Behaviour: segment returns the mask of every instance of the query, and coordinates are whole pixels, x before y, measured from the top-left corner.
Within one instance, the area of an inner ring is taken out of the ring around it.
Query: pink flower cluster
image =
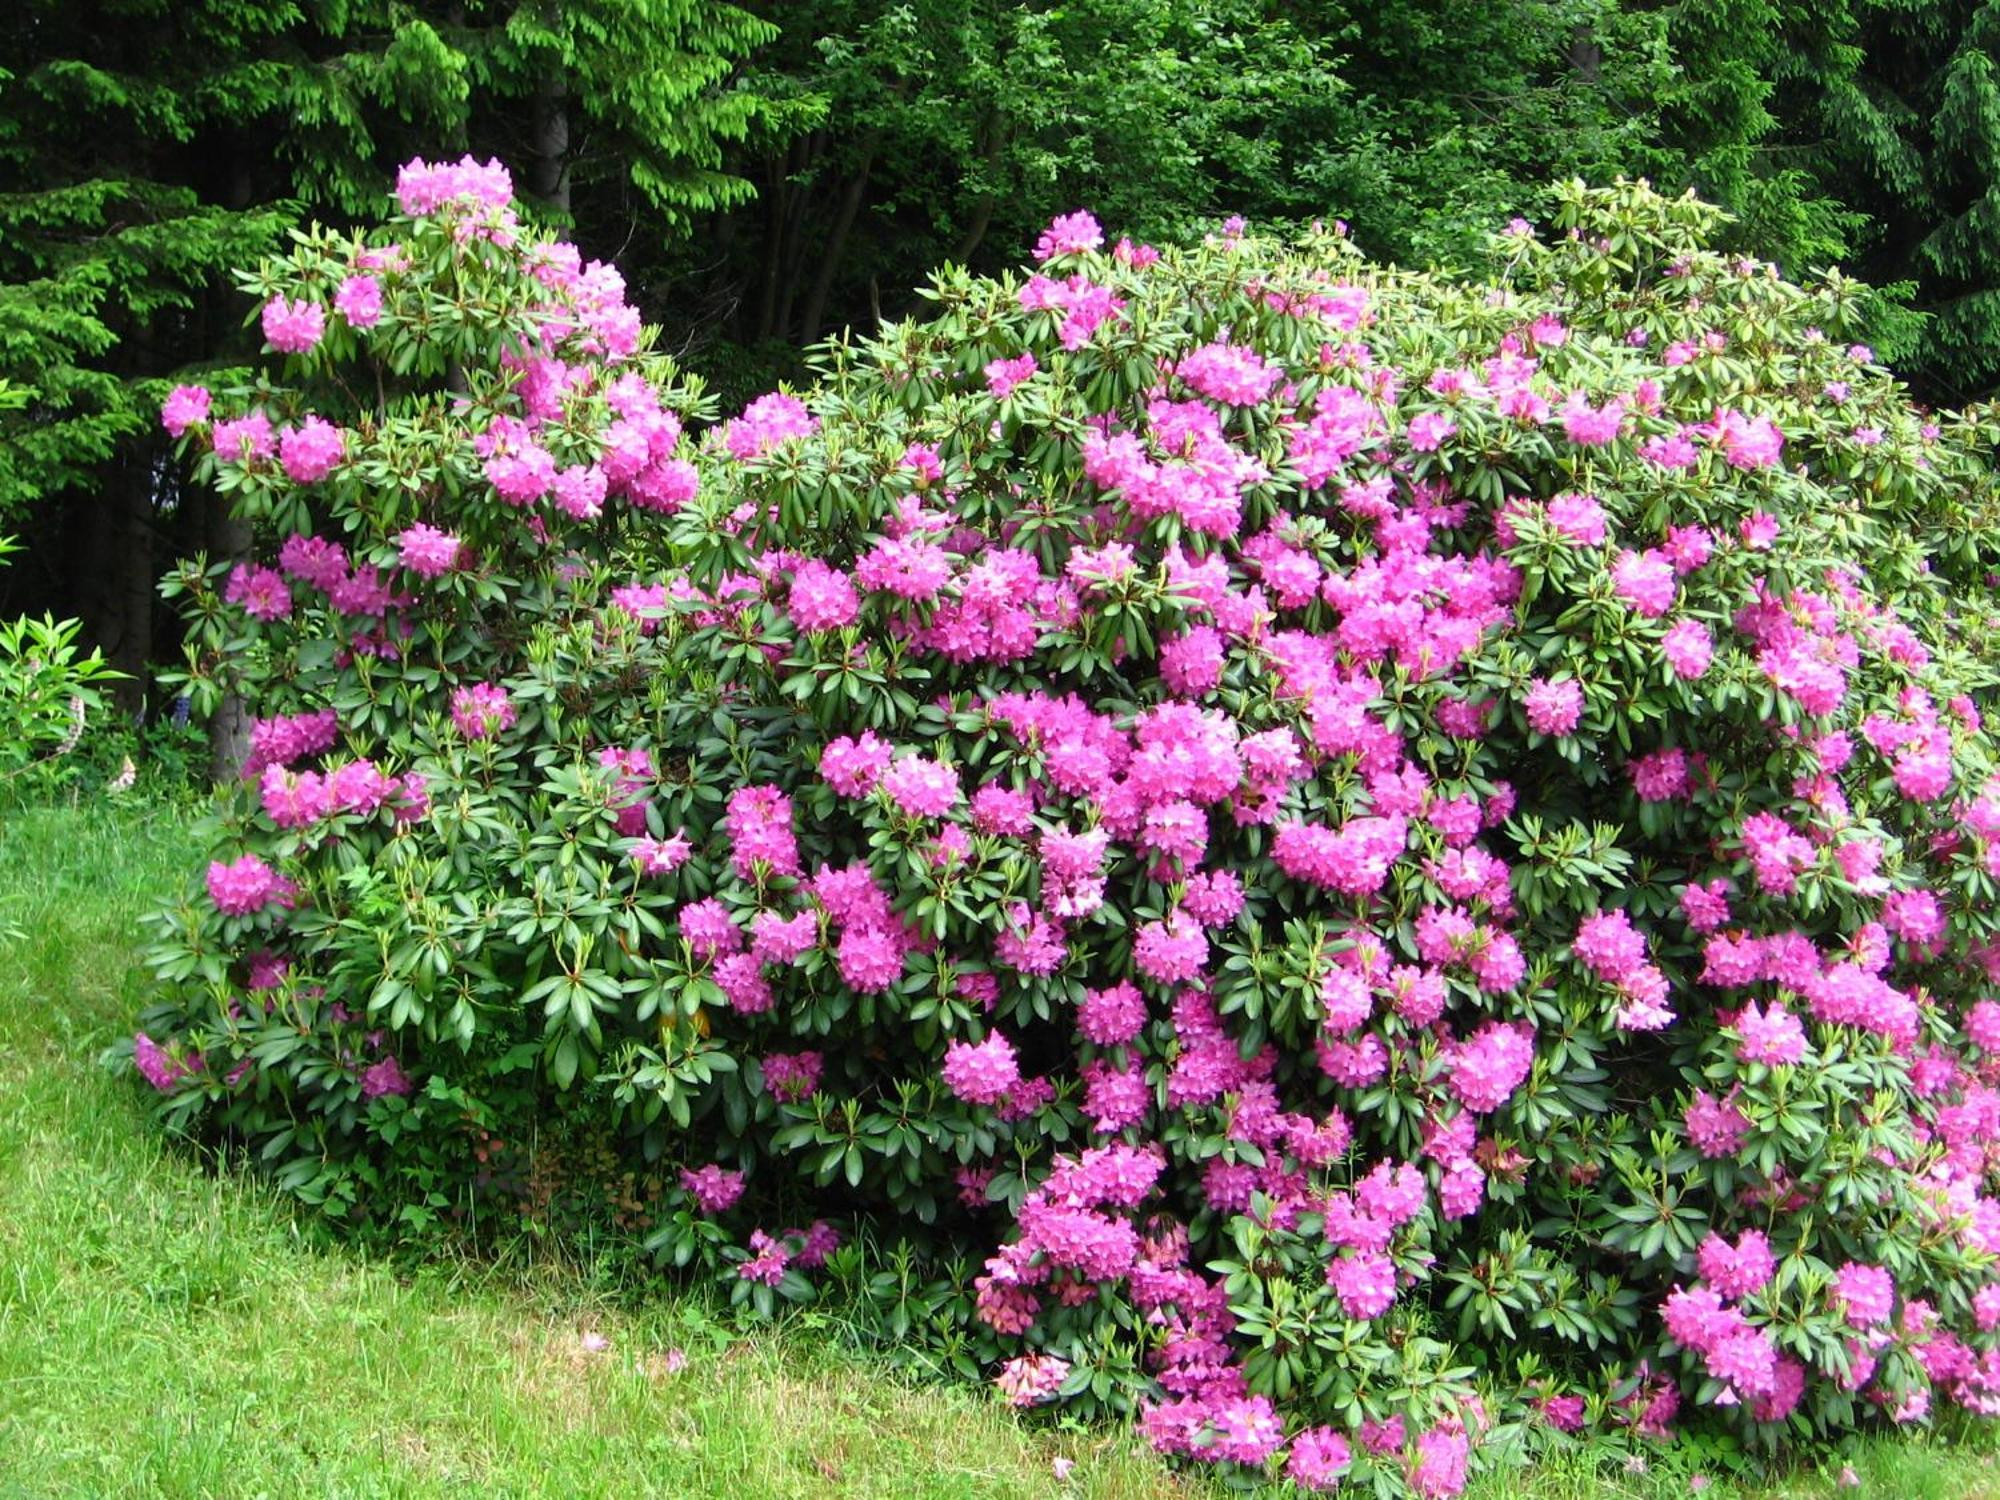
[[[1007,1098],[1021,1079],[1014,1049],[1003,1035],[995,1031],[980,1043],[951,1042],[947,1045],[941,1070],[943,1081],[959,1097],[972,1104],[995,1105]]]
[[[517,723],[518,713],[508,693],[496,684],[480,683],[454,689],[451,699],[451,721],[466,739],[475,741],[494,738]]]
[[[1645,938],[1632,925],[1629,915],[1623,910],[1597,913],[1581,922],[1571,949],[1584,968],[1611,985],[1621,1002],[1617,1012],[1617,1024],[1624,1029],[1640,1031],[1660,1030],[1672,1024],[1676,1015],[1667,1002],[1670,984],[1664,972],[1648,960]]]
[[[309,828],[334,815],[371,816],[386,806],[391,808],[398,822],[411,822],[428,810],[428,787],[423,775],[413,772],[401,777],[388,776],[367,759],[356,759],[321,773],[308,770],[295,773],[279,765],[266,766],[259,781],[260,802],[267,816],[281,829]]]
[[[210,862],[207,875],[207,885],[210,896],[218,910],[227,915],[245,916],[259,913],[272,904],[290,907],[297,892],[296,886],[255,855],[246,853],[233,862]]]
[[[792,801],[775,787],[743,787],[730,794],[724,824],[730,841],[732,865],[740,878],[750,880],[768,876],[798,876],[801,872],[799,853],[792,827]]]
[[[513,198],[511,176],[497,158],[481,164],[468,154],[455,163],[429,164],[419,157],[399,169],[395,194],[403,214],[414,216],[434,215],[451,208],[482,208],[494,211],[510,211]]]
[[[758,398],[725,427],[724,445],[732,456],[740,461],[762,456],[786,441],[807,436],[817,429],[818,422],[798,398],[782,393],[772,393]]]
[[[324,334],[326,312],[320,304],[302,299],[294,301],[278,295],[265,304],[261,316],[262,329],[269,344],[278,352],[295,354],[307,352],[316,346]]]

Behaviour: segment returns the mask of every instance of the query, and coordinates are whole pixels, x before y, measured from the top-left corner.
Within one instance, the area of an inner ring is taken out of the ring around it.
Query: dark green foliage
[[[1186,242],[1235,213],[1263,223],[1345,217],[1368,248],[1414,260],[1464,260],[1496,222],[1541,204],[1543,182],[1570,174],[1601,178],[1641,165],[1656,124],[1647,100],[1671,83],[1659,17],[1600,4],[1410,0],[1384,6],[1352,0],[1104,0],[1088,5],[830,0],[762,6],[784,34],[756,57],[756,91],[793,102],[792,132],[750,140],[759,199],[688,253],[704,267],[723,262],[707,284],[735,342],[812,341],[834,328],[908,310],[907,290],[941,262],[1001,266],[1054,214],[1084,204],[1139,236]]]
[[[1897,356],[1920,395],[1952,404],[1989,395],[2000,381],[2000,213],[1995,170],[2000,161],[2000,9],[1984,0],[1841,0],[1832,4],[1761,0],[1694,0],[1675,9],[1668,33],[1682,80],[1663,106],[1662,162],[1685,161],[1690,181],[1740,216],[1739,241],[1794,268],[1837,262],[1909,303],[1909,311],[1879,310],[1877,346]]]

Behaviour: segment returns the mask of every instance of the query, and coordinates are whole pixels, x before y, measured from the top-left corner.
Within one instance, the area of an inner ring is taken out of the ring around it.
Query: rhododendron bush
[[[243,782],[218,798],[214,864],[166,915],[137,1061],[173,1121],[239,1142],[302,1196],[369,1223],[491,1216],[536,1141],[588,1121],[650,1189],[627,1216],[663,1265],[707,1267],[748,1303],[842,1294],[869,1328],[1030,1404],[1131,1414],[1161,1449],[1241,1475],[1451,1495],[1475,1466],[1583,1438],[1625,1446],[1713,1428],[1744,1449],[2000,1405],[2000,779],[1976,699],[1992,682],[1979,529],[1991,515],[1990,419],[1916,411],[1850,330],[1859,292],[1838,279],[1803,288],[1705,248],[1714,212],[1634,186],[1566,190],[1552,231],[1510,226],[1477,276],[1440,279],[1367,264],[1333,231],[1281,246],[1229,225],[1185,251],[1112,243],[1085,213],[1056,221],[1020,277],[937,281],[934,319],[831,348],[812,392],[770,395],[694,436],[698,394],[647,348],[611,274],[516,228],[495,174],[466,165],[405,173],[401,218],[365,243],[316,235],[250,280],[287,384],[177,396],[166,417],[265,539],[258,561],[182,570],[199,688],[242,693],[256,714]]]

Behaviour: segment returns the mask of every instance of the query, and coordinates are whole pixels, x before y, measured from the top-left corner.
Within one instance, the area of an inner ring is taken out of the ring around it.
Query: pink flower
[[[640,836],[633,848],[633,855],[643,873],[650,876],[670,874],[686,861],[692,851],[690,843],[683,834],[677,833],[665,841],[649,836]]]
[[[697,959],[714,959],[738,952],[744,945],[743,935],[729,909],[713,896],[681,907],[679,915],[679,928],[682,939]]]
[[[1681,619],[1669,628],[1662,640],[1662,652],[1676,676],[1684,680],[1698,680],[1707,670],[1713,657],[1713,640],[1707,628],[1699,622],[1691,619]]]
[[[1294,1487],[1304,1490],[1333,1490],[1352,1465],[1352,1453],[1347,1438],[1332,1428],[1323,1426],[1303,1430],[1293,1437],[1285,1472]]]
[[[1705,1363],[1709,1373],[1743,1395],[1763,1395],[1775,1390],[1777,1375],[1777,1350],[1765,1330],[1746,1327],[1715,1340],[1705,1352]]]
[[[190,1063],[179,1060],[142,1031],[134,1035],[134,1062],[137,1069],[150,1085],[162,1093],[170,1091],[179,1080],[199,1071],[199,1058]]]
[[[1409,1468],[1409,1481],[1412,1491],[1423,1500],[1440,1500],[1462,1493],[1466,1486],[1470,1445],[1468,1438],[1462,1431],[1452,1431],[1440,1426],[1418,1436],[1414,1461]]]
[[[1003,1100],[1021,1079],[1013,1046],[996,1030],[978,1045],[955,1041],[948,1044],[941,1070],[942,1079],[954,1094],[970,1103],[990,1106]]]
[[[797,1102],[810,1097],[818,1090],[823,1064],[822,1055],[812,1050],[795,1054],[771,1053],[762,1058],[760,1065],[766,1089],[775,1097],[784,1102]]]
[[[329,590],[348,575],[348,561],[345,551],[338,544],[322,538],[294,534],[282,544],[279,554],[279,566],[289,575],[323,590]]]
[[[1536,1404],[1544,1420],[1552,1427],[1563,1432],[1572,1433],[1582,1430],[1586,1409],[1584,1397],[1577,1395],[1559,1395],[1541,1398]]]
[[[1615,1016],[1617,1026],[1623,1030],[1652,1031],[1664,1029],[1675,1021],[1675,1013],[1667,1003],[1670,985],[1663,971],[1651,964],[1644,964],[1620,977],[1613,985],[1622,1002]]]
[[[1662,550],[1672,563],[1677,573],[1683,575],[1697,571],[1708,562],[1713,553],[1714,539],[1709,531],[1699,526],[1669,526],[1667,542]]]
[[[1525,696],[1524,707],[1530,729],[1539,734],[1552,737],[1565,736],[1575,729],[1580,720],[1583,703],[1582,685],[1572,678],[1552,682],[1536,681]]]
[[[1635,757],[1627,766],[1640,801],[1655,802],[1685,797],[1689,791],[1689,764],[1687,754],[1677,747],[1667,747]]]
[[[1207,927],[1226,925],[1234,920],[1244,907],[1245,896],[1236,873],[1230,870],[1217,870],[1190,875],[1185,884],[1183,910]]]
[[[506,210],[513,200],[510,174],[496,158],[481,166],[469,153],[456,163],[431,165],[418,157],[400,168],[395,192],[403,213],[413,216],[433,215],[446,208]]]
[[[905,953],[904,945],[899,935],[882,926],[860,924],[849,926],[840,939],[836,953],[836,960],[842,979],[850,988],[862,993],[879,993],[888,989],[901,977]]]
[[[1581,922],[1572,945],[1574,956],[1596,976],[1614,983],[1633,973],[1647,961],[1647,948],[1644,936],[1632,926],[1629,915],[1623,910],[1595,913]]]
[[[1114,257],[1120,264],[1142,269],[1156,263],[1160,257],[1159,251],[1150,245],[1135,245],[1128,237],[1121,237],[1113,251]]]
[[[224,593],[225,601],[240,606],[252,617],[269,623],[288,618],[292,612],[293,600],[285,579],[276,571],[252,564],[240,563],[231,572]]]
[[[1571,540],[1585,546],[1597,546],[1605,540],[1607,533],[1607,521],[1604,511],[1594,495],[1566,493],[1549,500],[1547,507],[1547,519],[1554,529]]]
[[[925,489],[942,479],[944,471],[939,451],[934,445],[914,443],[907,446],[900,461],[902,466],[914,470],[917,489]]]
[[[1749,1122],[1734,1105],[1734,1094],[1718,1100],[1703,1090],[1697,1090],[1685,1114],[1685,1123],[1690,1139],[1702,1156],[1713,1159],[1733,1156],[1740,1150],[1749,1130]]]
[[[1214,1415],[1214,1437],[1209,1451],[1215,1459],[1250,1466],[1261,1466],[1283,1443],[1283,1425],[1269,1399],[1259,1394],[1229,1401]]]
[[[1465,1160],[1446,1168],[1438,1189],[1440,1209],[1445,1220],[1455,1220],[1468,1217],[1477,1212],[1483,1202],[1486,1180],[1485,1172],[1474,1163]]]
[[[2000,1001],[1982,1000],[1972,1005],[1965,1014],[1962,1029],[1969,1042],[1990,1056],[2000,1056]]]
[[[1119,1045],[1133,1041],[1147,1021],[1147,1007],[1144,998],[1136,988],[1127,981],[1103,990],[1086,990],[1083,1001],[1078,1005],[1077,1030],[1087,1040],[1102,1046]]]
[[[387,1096],[406,1096],[412,1092],[414,1086],[394,1056],[385,1056],[362,1072],[361,1079],[361,1092],[366,1099]]]
[[[263,308],[261,318],[262,328],[268,342],[278,352],[291,354],[306,353],[318,344],[324,334],[325,312],[319,304],[303,298],[293,302],[280,295],[272,298]]]
[[[1228,405],[1251,406],[1264,401],[1284,372],[1280,366],[1267,362],[1253,349],[1224,342],[1214,342],[1200,347],[1183,356],[1176,368],[1178,376],[1200,394]]]
[[[555,507],[574,520],[585,521],[595,520],[601,513],[603,503],[609,491],[609,478],[600,464],[561,467],[554,474],[549,490]],[[668,509],[663,505],[652,505],[645,502],[663,498],[651,488],[635,488],[631,496],[641,508]]]
[[[522,440],[507,452],[494,452],[485,458],[483,469],[485,477],[502,500],[511,505],[523,507],[533,504],[547,494],[555,483],[557,475],[555,460],[544,448],[534,442]]]
[[[457,568],[462,545],[458,537],[423,523],[415,523],[397,535],[403,565],[420,576],[429,579],[438,577]]]
[[[1741,1039],[1737,1049],[1738,1060],[1772,1066],[1791,1066],[1802,1060],[1807,1049],[1807,1041],[1800,1021],[1780,1003],[1774,1000],[1766,1011],[1761,1011],[1754,1002],[1746,1006],[1737,1019],[1736,1028]]]
[[[1625,411],[1624,401],[1619,398],[1610,399],[1600,408],[1592,408],[1584,391],[1571,392],[1561,411],[1566,437],[1578,446],[1604,446],[1614,441],[1619,434]]]
[[[680,1182],[703,1214],[712,1216],[725,1212],[739,1200],[744,1190],[744,1178],[742,1172],[724,1169],[713,1163],[696,1170],[682,1168]]]
[[[1769,417],[1748,418],[1739,412],[1732,410],[1722,413],[1718,426],[1719,440],[1729,462],[1740,470],[1769,467],[1779,460],[1784,438]]]
[[[1107,1134],[1117,1133],[1135,1125],[1144,1119],[1153,1102],[1153,1092],[1135,1061],[1121,1071],[1102,1059],[1088,1064],[1081,1070],[1085,1086],[1083,1111],[1093,1130]]]
[[[1162,984],[1182,983],[1198,977],[1209,956],[1208,942],[1199,924],[1177,910],[1168,919],[1142,924],[1134,938],[1132,950],[1134,963],[1145,977]]]
[[[733,1009],[742,1014],[757,1015],[770,1010],[774,1002],[774,996],[764,975],[760,961],[752,953],[734,953],[717,957],[711,976]]]
[[[277,455],[277,439],[267,414],[262,409],[253,409],[242,417],[214,422],[210,434],[211,445],[218,461],[246,465],[259,460],[269,460]]]
[[[853,623],[859,614],[859,600],[848,576],[814,559],[809,559],[793,572],[787,606],[788,613],[801,630],[813,633],[840,628]]]
[[[248,915],[259,911],[274,900],[288,903],[296,888],[256,855],[245,854],[232,863],[211,862],[207,876],[208,890],[218,910],[228,915]]]
[[[989,390],[996,398],[1004,399],[1036,372],[1038,365],[1032,353],[1025,353],[1013,359],[995,359],[983,367]]]
[[[1973,1303],[1975,1325],[1981,1332],[1992,1332],[2000,1329],[2000,1284],[1990,1284],[1981,1288],[1974,1294]]]
[[[786,919],[774,911],[760,911],[752,921],[752,950],[761,961],[779,963],[795,963],[818,943],[818,918],[809,909]]]
[[[1697,1263],[1701,1276],[1724,1297],[1738,1299],[1749,1296],[1762,1289],[1775,1273],[1776,1266],[1767,1237],[1757,1229],[1744,1230],[1734,1247],[1716,1233],[1709,1234],[1697,1249]]]
[[[944,817],[957,805],[962,795],[957,771],[919,755],[910,755],[896,761],[881,774],[880,785],[900,810],[910,817],[925,818]]]
[[[1422,412],[1411,419],[1406,430],[1406,440],[1413,450],[1426,452],[1435,451],[1459,430],[1457,422],[1444,412]]]
[[[1285,875],[1349,895],[1370,895],[1381,888],[1395,859],[1405,850],[1408,836],[1408,821],[1401,817],[1367,818],[1354,818],[1337,831],[1306,823],[1280,824],[1271,847],[1272,858]]]
[[[454,689],[451,699],[451,719],[466,740],[476,741],[492,738],[510,728],[517,720],[517,712],[506,690],[494,684],[483,683]]]
[[[1194,697],[1213,689],[1220,680],[1225,661],[1224,641],[1220,633],[1209,626],[1196,626],[1164,643],[1160,651],[1159,666],[1162,679],[1174,694],[1184,697]]]
[[[192,426],[205,422],[209,419],[211,400],[210,392],[202,386],[181,385],[175,387],[162,406],[162,424],[171,436],[178,439]]]
[[[1611,569],[1615,592],[1639,614],[1651,618],[1664,614],[1672,605],[1676,591],[1676,575],[1671,561],[1656,548],[1640,553],[1621,551]]]
[[[760,864],[768,875],[796,876],[802,873],[793,829],[791,800],[774,786],[736,788],[729,796],[724,824],[731,843],[733,869],[741,880],[757,879]]]
[[[1684,887],[1679,899],[1683,913],[1691,928],[1698,933],[1712,933],[1727,923],[1731,914],[1727,897],[1728,885],[1726,879],[1716,878],[1704,884],[1691,883]]]
[[[1893,768],[1893,777],[1898,790],[1905,798],[1919,802],[1936,801],[1951,789],[1953,770],[1949,741],[1941,734],[1903,748],[1897,753]]]
[[[843,736],[829,743],[821,752],[820,775],[834,790],[844,796],[861,797],[871,791],[892,761],[893,748],[870,731],[865,731],[858,740]]]
[[[1096,218],[1086,210],[1080,210],[1056,217],[1038,239],[1032,255],[1039,264],[1060,256],[1085,253],[1099,249],[1103,242],[1103,232]]]
[[[308,416],[298,427],[285,430],[279,439],[281,463],[288,477],[296,483],[315,483],[325,478],[345,457],[345,436],[341,429],[315,416]]]
[[[334,309],[355,329],[369,329],[379,321],[382,309],[381,285],[373,275],[357,274],[344,279],[334,296]]]
[[[1813,863],[1817,853],[1811,841],[1794,831],[1783,819],[1772,813],[1758,812],[1745,819],[1741,836],[1744,855],[1750,860],[1761,891],[1787,896],[1795,889],[1797,876]]]
[[[1040,1404],[1054,1398],[1070,1369],[1070,1364],[1056,1355],[1030,1354],[1008,1360],[996,1378],[996,1385],[1012,1405],[1023,1408]]]
[[[840,1247],[840,1231],[822,1218],[816,1218],[805,1230],[786,1230],[783,1237],[787,1240],[798,1240],[798,1254],[791,1260],[808,1270],[817,1270],[826,1263],[826,1258]]]
[[[740,1279],[774,1287],[782,1281],[793,1258],[784,1240],[774,1238],[760,1229],[752,1231],[748,1244],[751,1255],[738,1265],[737,1274]]]
[[[1842,1265],[1837,1273],[1833,1293],[1836,1303],[1843,1311],[1850,1326],[1860,1329],[1886,1326],[1893,1314],[1895,1298],[1895,1284],[1890,1272],[1879,1267],[1850,1261]]]
[[[1448,1087],[1454,1096],[1471,1111],[1484,1114],[1499,1108],[1527,1078],[1533,1065],[1533,1033],[1531,1023],[1506,1023],[1494,1021],[1485,1024],[1455,1050]]]
[[[1387,1256],[1376,1251],[1363,1249],[1351,1252],[1330,1262],[1327,1273],[1327,1283],[1335,1292],[1347,1317],[1358,1320],[1373,1319],[1389,1309],[1396,1298],[1396,1274],[1394,1266]]]
[[[296,775],[277,765],[265,767],[260,785],[260,800],[266,814],[280,828],[296,828],[309,826],[328,814],[329,804],[324,779],[311,771]]]

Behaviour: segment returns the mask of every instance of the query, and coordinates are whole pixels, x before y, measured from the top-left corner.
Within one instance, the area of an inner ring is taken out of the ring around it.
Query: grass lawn
[[[136,919],[157,892],[186,877],[196,855],[170,810],[0,812],[0,1496],[717,1496],[1076,1497],[1217,1496],[1214,1486],[1172,1476],[1128,1436],[1030,1431],[976,1392],[912,1387],[884,1368],[844,1357],[806,1326],[753,1338],[726,1335],[686,1297],[612,1295],[575,1267],[436,1266],[413,1277],[321,1243],[285,1207],[244,1180],[214,1177],[166,1145],[148,1123],[137,1091],[106,1075],[94,1059],[137,1013],[142,980],[131,972]],[[2000,1450],[1990,1429],[1974,1447],[1877,1440],[1850,1455],[1862,1485],[1838,1490],[1831,1467],[1756,1491],[1772,1500],[1846,1493],[1914,1500],[2000,1500]],[[1558,1468],[1486,1480],[1476,1495],[1645,1500],[1691,1492],[1686,1467],[1657,1463],[1641,1475]],[[1075,1462],[1066,1482],[1053,1475],[1058,1456]]]

